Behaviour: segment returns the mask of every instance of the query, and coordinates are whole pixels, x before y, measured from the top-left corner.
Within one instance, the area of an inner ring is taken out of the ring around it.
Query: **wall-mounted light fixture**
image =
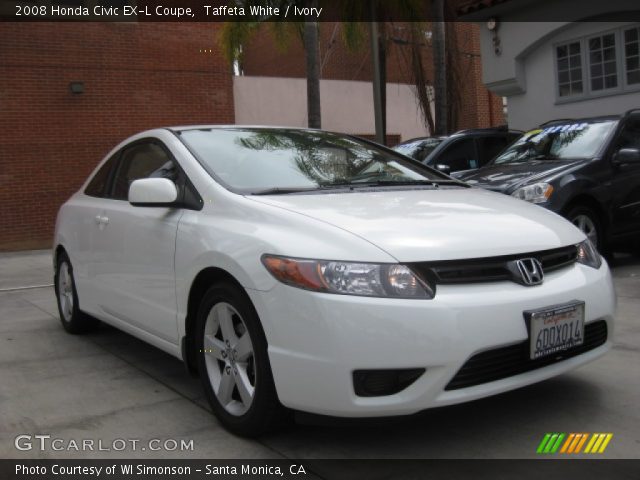
[[[70,92],[73,94],[80,94],[84,93],[84,82],[80,82],[76,81],[77,82],[71,82],[69,85]]]

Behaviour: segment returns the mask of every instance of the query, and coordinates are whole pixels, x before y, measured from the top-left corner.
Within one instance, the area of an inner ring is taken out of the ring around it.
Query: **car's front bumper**
[[[262,320],[269,345],[269,357],[280,402],[289,407],[319,414],[360,417],[410,414],[427,408],[463,402],[503,392],[552,377],[595,359],[610,349],[615,307],[615,296],[608,266],[604,263],[599,270],[577,264],[546,275],[544,284],[533,287],[525,287],[509,282],[439,286],[434,300],[414,300],[371,298],[314,293],[279,284],[269,292],[249,291],[250,296]],[[532,371],[471,387],[445,391],[446,386],[470,356],[485,350],[526,341],[529,336],[522,312],[572,301],[586,301],[585,323],[605,319],[608,329],[608,338],[605,344],[585,353]],[[426,372],[407,388],[393,395],[370,397],[356,396],[353,384],[353,371],[361,369],[400,369],[425,368]]]

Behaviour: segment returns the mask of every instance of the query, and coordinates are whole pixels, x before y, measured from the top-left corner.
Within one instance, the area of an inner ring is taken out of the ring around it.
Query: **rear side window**
[[[107,160],[90,181],[84,192],[87,195],[94,197],[103,198],[107,196],[106,193],[111,174],[117,163],[120,153],[121,152],[117,152]]]
[[[150,142],[148,143],[140,143],[124,150],[118,171],[114,180],[113,194],[113,198],[119,200],[127,200],[130,185],[134,180],[145,178],[167,178],[175,181],[178,176],[178,169],[176,164],[166,151],[159,144]]]

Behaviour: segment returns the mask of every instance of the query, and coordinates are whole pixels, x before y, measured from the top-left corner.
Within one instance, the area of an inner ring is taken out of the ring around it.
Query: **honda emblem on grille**
[[[542,265],[538,259],[534,258],[523,258],[525,259],[520,259],[510,262],[509,266],[514,278],[514,281],[526,286],[532,286],[541,284],[543,282],[544,276]]]

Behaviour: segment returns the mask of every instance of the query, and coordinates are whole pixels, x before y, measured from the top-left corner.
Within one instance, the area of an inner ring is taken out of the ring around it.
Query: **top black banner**
[[[108,22],[232,22],[285,21],[295,22],[314,21],[370,22],[375,21],[398,22],[428,22],[440,17],[447,21],[485,21],[496,18],[502,21],[518,21],[522,22],[541,21],[640,21],[640,7],[637,0],[532,0],[440,0],[443,4],[442,18],[434,13],[439,0],[190,0],[48,0],[44,1],[0,0],[0,20],[14,22],[62,22],[85,21]]]

